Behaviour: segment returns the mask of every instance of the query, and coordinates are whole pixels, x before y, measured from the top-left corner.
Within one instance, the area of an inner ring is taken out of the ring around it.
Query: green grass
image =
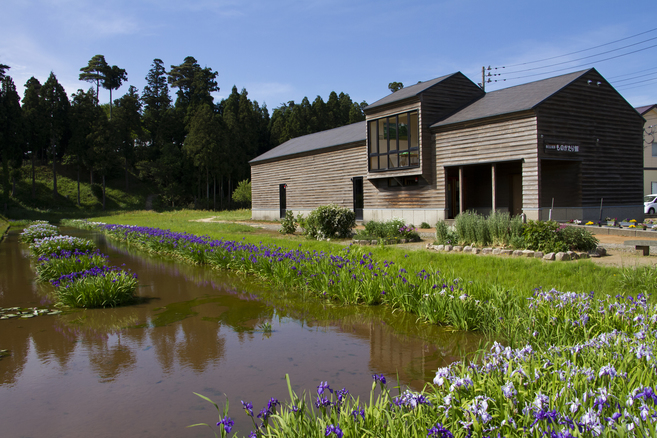
[[[388,260],[412,269],[439,270],[453,278],[493,285],[527,297],[538,287],[546,289],[555,288],[562,291],[591,292],[609,294],[646,292],[635,288],[628,290],[620,268],[598,266],[587,260],[564,263],[547,263],[538,259],[489,257],[466,254],[450,254],[422,251],[407,251],[402,248],[388,246],[366,247],[377,260]],[[217,220],[238,220],[232,218],[249,217],[248,209],[225,213],[183,210],[182,211],[158,213],[147,211],[120,213],[92,219],[108,223],[141,225],[200,235],[206,234],[212,237],[230,240],[242,240],[256,244],[272,244],[289,248],[296,248],[301,244],[304,250],[328,251],[336,254],[343,249],[345,242],[332,242],[308,240],[299,236],[282,236],[274,231],[266,235],[254,228],[235,224],[190,222],[198,219],[217,216]]]
[[[106,210],[102,211],[102,196],[99,200],[92,192],[89,173],[85,171],[80,172],[80,206],[77,205],[77,171],[74,166],[58,165],[57,170],[57,184],[58,196],[56,201],[53,197],[53,175],[51,166],[35,166],[35,197],[32,196],[32,171],[31,166],[28,162],[21,170],[21,178],[17,181],[15,196],[10,197],[6,214],[7,218],[14,219],[47,220],[54,223],[58,222],[61,218],[82,217],[88,217],[99,214],[105,214],[109,211],[120,210],[132,210],[144,208],[148,195],[156,193],[155,189],[147,184],[142,183],[131,174],[129,184],[129,190],[125,191],[125,177],[123,172],[119,172],[114,176],[106,179]],[[101,176],[95,175],[94,183],[102,183]],[[0,169],[0,178],[2,178],[2,169]]]

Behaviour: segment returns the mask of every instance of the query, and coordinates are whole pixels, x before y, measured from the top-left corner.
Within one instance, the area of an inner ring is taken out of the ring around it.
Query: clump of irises
[[[47,222],[43,221],[34,221],[27,227],[23,231],[20,235],[19,240],[24,243],[31,243],[38,239],[49,237],[53,237],[59,235],[58,227],[52,225]]]
[[[114,307],[130,303],[135,299],[134,293],[137,286],[137,278],[135,274],[115,266],[108,266],[108,257],[100,252],[91,240],[56,234],[48,237],[37,237],[29,243],[32,256],[36,258],[36,272],[38,281],[50,281],[55,288],[58,299],[62,304],[74,307],[94,308],[99,307]],[[45,227],[44,222],[30,227]]]

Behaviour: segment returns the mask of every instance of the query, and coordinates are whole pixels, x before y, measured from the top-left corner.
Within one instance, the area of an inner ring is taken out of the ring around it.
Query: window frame
[[[419,110],[415,109],[395,114],[368,120],[367,124],[368,154],[368,172],[385,172],[416,168],[420,168],[420,141]],[[405,140],[400,140],[400,116],[405,116]],[[417,123],[417,140],[412,135],[413,131],[412,120],[415,116]],[[400,149],[400,141],[406,142],[405,149]],[[394,139],[390,134],[394,132]],[[377,167],[372,167],[375,162]],[[371,143],[376,140],[376,144]],[[412,146],[414,141],[416,145]],[[401,163],[409,163],[404,165]]]

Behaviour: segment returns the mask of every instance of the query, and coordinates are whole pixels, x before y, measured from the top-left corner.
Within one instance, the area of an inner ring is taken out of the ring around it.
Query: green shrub
[[[453,245],[457,243],[458,239],[458,235],[454,231],[450,230],[448,226],[444,220],[440,220],[435,224],[436,230],[436,243],[438,244],[447,245],[445,244]]]
[[[248,180],[244,180],[239,182],[237,187],[233,192],[232,196],[232,200],[236,202],[243,203],[251,204],[252,199],[251,182]]]
[[[287,210],[284,217],[281,221],[281,227],[279,232],[283,234],[293,234],[296,230],[296,222],[292,211]]]
[[[355,213],[347,208],[340,207],[334,204],[321,206],[311,212],[308,217],[302,219],[301,225],[304,230],[304,234],[310,238],[319,239],[323,239],[335,237],[345,238],[350,236],[352,229],[356,226],[355,217]]]
[[[568,248],[573,251],[590,251],[595,250],[599,242],[599,240],[592,235],[588,230],[582,228],[570,226],[566,226],[558,232],[561,236],[560,237]]]
[[[429,224],[427,222],[423,222],[420,224],[420,228],[423,229],[427,229],[431,228]]]
[[[363,233],[359,233],[360,238],[364,238],[368,236],[372,238],[383,239],[400,239],[419,240],[420,238],[418,233],[412,225],[406,225],[403,219],[395,218],[383,222],[371,221],[365,224],[365,229]]]
[[[523,236],[526,244],[526,248],[534,251],[553,252],[567,251],[569,249],[561,238],[561,233],[559,233],[559,224],[555,221],[535,221],[531,220],[524,226]]]
[[[63,304],[73,307],[93,308],[114,307],[131,303],[135,299],[134,295],[137,285],[137,280],[135,275],[115,267],[102,266],[63,276],[52,282],[57,288],[58,297]]]
[[[485,217],[473,211],[467,211],[460,214],[455,218],[455,227],[458,237],[459,243],[468,244],[475,244],[479,246],[487,246],[492,243],[490,231]]]

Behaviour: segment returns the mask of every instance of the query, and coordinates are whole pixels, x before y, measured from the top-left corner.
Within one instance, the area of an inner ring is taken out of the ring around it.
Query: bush
[[[456,232],[450,230],[448,226],[444,220],[440,220],[435,224],[436,230],[436,243],[444,245],[452,245],[456,244],[458,240],[458,236]]]
[[[246,203],[250,205],[252,201],[251,182],[248,180],[244,180],[239,182],[237,187],[233,192],[232,196],[232,200],[236,202],[242,203]]]
[[[487,246],[492,243],[491,236],[488,224],[484,216],[472,211],[468,211],[458,215],[455,219],[455,226],[458,237],[459,243],[470,244],[476,244],[480,246]]]
[[[592,235],[588,230],[581,228],[571,226],[567,226],[557,233],[561,234],[561,238],[569,249],[573,251],[590,251],[595,250],[599,242],[599,240]]]
[[[287,210],[284,217],[281,222],[281,227],[279,232],[283,234],[293,234],[296,230],[296,222],[292,211]]]
[[[358,237],[362,239],[372,238],[381,239],[397,239],[420,240],[419,234],[415,230],[412,225],[406,225],[403,219],[395,218],[385,222],[371,221],[366,223],[364,232],[359,233]]]
[[[427,229],[431,228],[429,224],[425,222],[423,222],[420,224],[420,228],[423,229]]]
[[[321,206],[311,212],[306,219],[302,218],[301,225],[304,230],[304,234],[310,238],[319,239],[323,239],[335,237],[345,238],[350,236],[352,229],[356,226],[355,217],[355,213],[347,208],[340,207],[332,203],[331,205]]]
[[[530,220],[524,227],[523,235],[527,249],[546,252],[555,252],[566,251],[569,249],[561,238],[561,233],[558,232],[560,228],[559,224],[555,221],[536,221]]]

